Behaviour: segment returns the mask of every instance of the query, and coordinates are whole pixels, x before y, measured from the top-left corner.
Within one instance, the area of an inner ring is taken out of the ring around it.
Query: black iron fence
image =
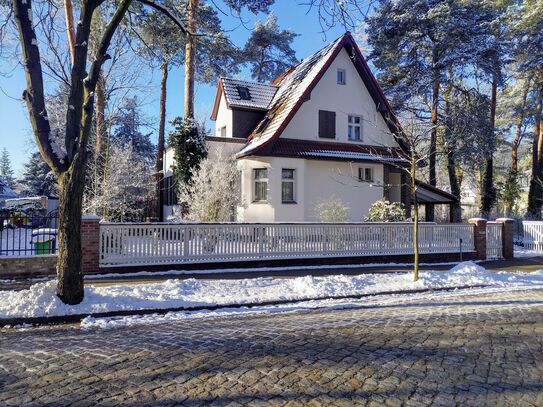
[[[6,215],[0,215],[0,256],[25,256],[55,254],[57,253],[57,235],[58,219],[57,214],[52,214],[45,216],[17,214],[13,214]]]

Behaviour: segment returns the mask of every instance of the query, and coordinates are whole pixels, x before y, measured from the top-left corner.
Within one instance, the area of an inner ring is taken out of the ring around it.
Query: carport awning
[[[417,180],[416,182],[417,186],[416,196],[417,198],[417,202],[423,204],[429,203],[438,204],[450,204],[459,201],[457,197],[449,193],[438,188]]]

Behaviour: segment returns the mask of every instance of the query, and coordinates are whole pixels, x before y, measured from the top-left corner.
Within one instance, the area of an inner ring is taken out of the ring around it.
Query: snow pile
[[[183,280],[171,279],[160,283],[119,285],[102,287],[89,286],[85,288],[85,298],[83,302],[75,306],[64,305],[55,295],[55,281],[34,284],[29,290],[0,292],[0,318],[53,316],[75,314],[88,314],[121,310],[162,309],[184,307],[258,303],[286,300],[308,300],[322,298],[418,289],[454,287],[476,285],[513,288],[524,287],[528,288],[535,287],[543,288],[543,270],[527,274],[523,273],[490,272],[472,262],[466,262],[458,265],[447,272],[434,271],[421,273],[419,281],[413,282],[411,273],[371,274],[355,276],[340,275],[336,276],[314,277],[308,276],[289,279],[263,278],[232,280]]]

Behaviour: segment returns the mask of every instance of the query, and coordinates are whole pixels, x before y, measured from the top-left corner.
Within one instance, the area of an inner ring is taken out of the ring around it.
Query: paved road
[[[377,299],[367,300],[364,308],[339,309],[264,315],[251,315],[192,320],[100,330],[82,330],[75,327],[5,331],[0,333],[0,405],[88,405],[153,405],[298,405],[479,406],[488,405],[543,406],[543,290],[471,294],[463,296],[426,294],[408,297],[396,297],[375,307]]]

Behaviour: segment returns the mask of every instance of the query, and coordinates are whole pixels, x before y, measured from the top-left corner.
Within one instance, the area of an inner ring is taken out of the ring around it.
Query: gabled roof
[[[397,119],[392,112],[391,108],[375,78],[369,68],[350,33],[346,33],[320,50],[308,57],[293,69],[275,82],[279,88],[272,100],[267,114],[255,129],[249,137],[249,143],[237,154],[238,159],[248,155],[260,154],[262,150],[278,139],[282,132],[338,54],[342,49],[346,49],[370,94],[378,110],[382,115],[389,128],[402,148],[405,148],[401,139],[401,128]]]
[[[259,83],[230,78],[220,78],[218,82],[218,86],[213,109],[211,119],[215,120],[217,115],[221,94],[224,93],[228,108],[238,108],[254,110],[268,110],[271,102],[278,89],[277,85]],[[248,89],[250,96],[250,100],[242,99],[238,89],[243,87]]]
[[[326,160],[370,161],[383,162],[393,162],[400,165],[404,164],[408,164],[408,160],[404,157],[400,148],[391,148],[358,144],[315,141],[284,138],[279,138],[268,151],[262,155],[298,158],[306,158]]]

